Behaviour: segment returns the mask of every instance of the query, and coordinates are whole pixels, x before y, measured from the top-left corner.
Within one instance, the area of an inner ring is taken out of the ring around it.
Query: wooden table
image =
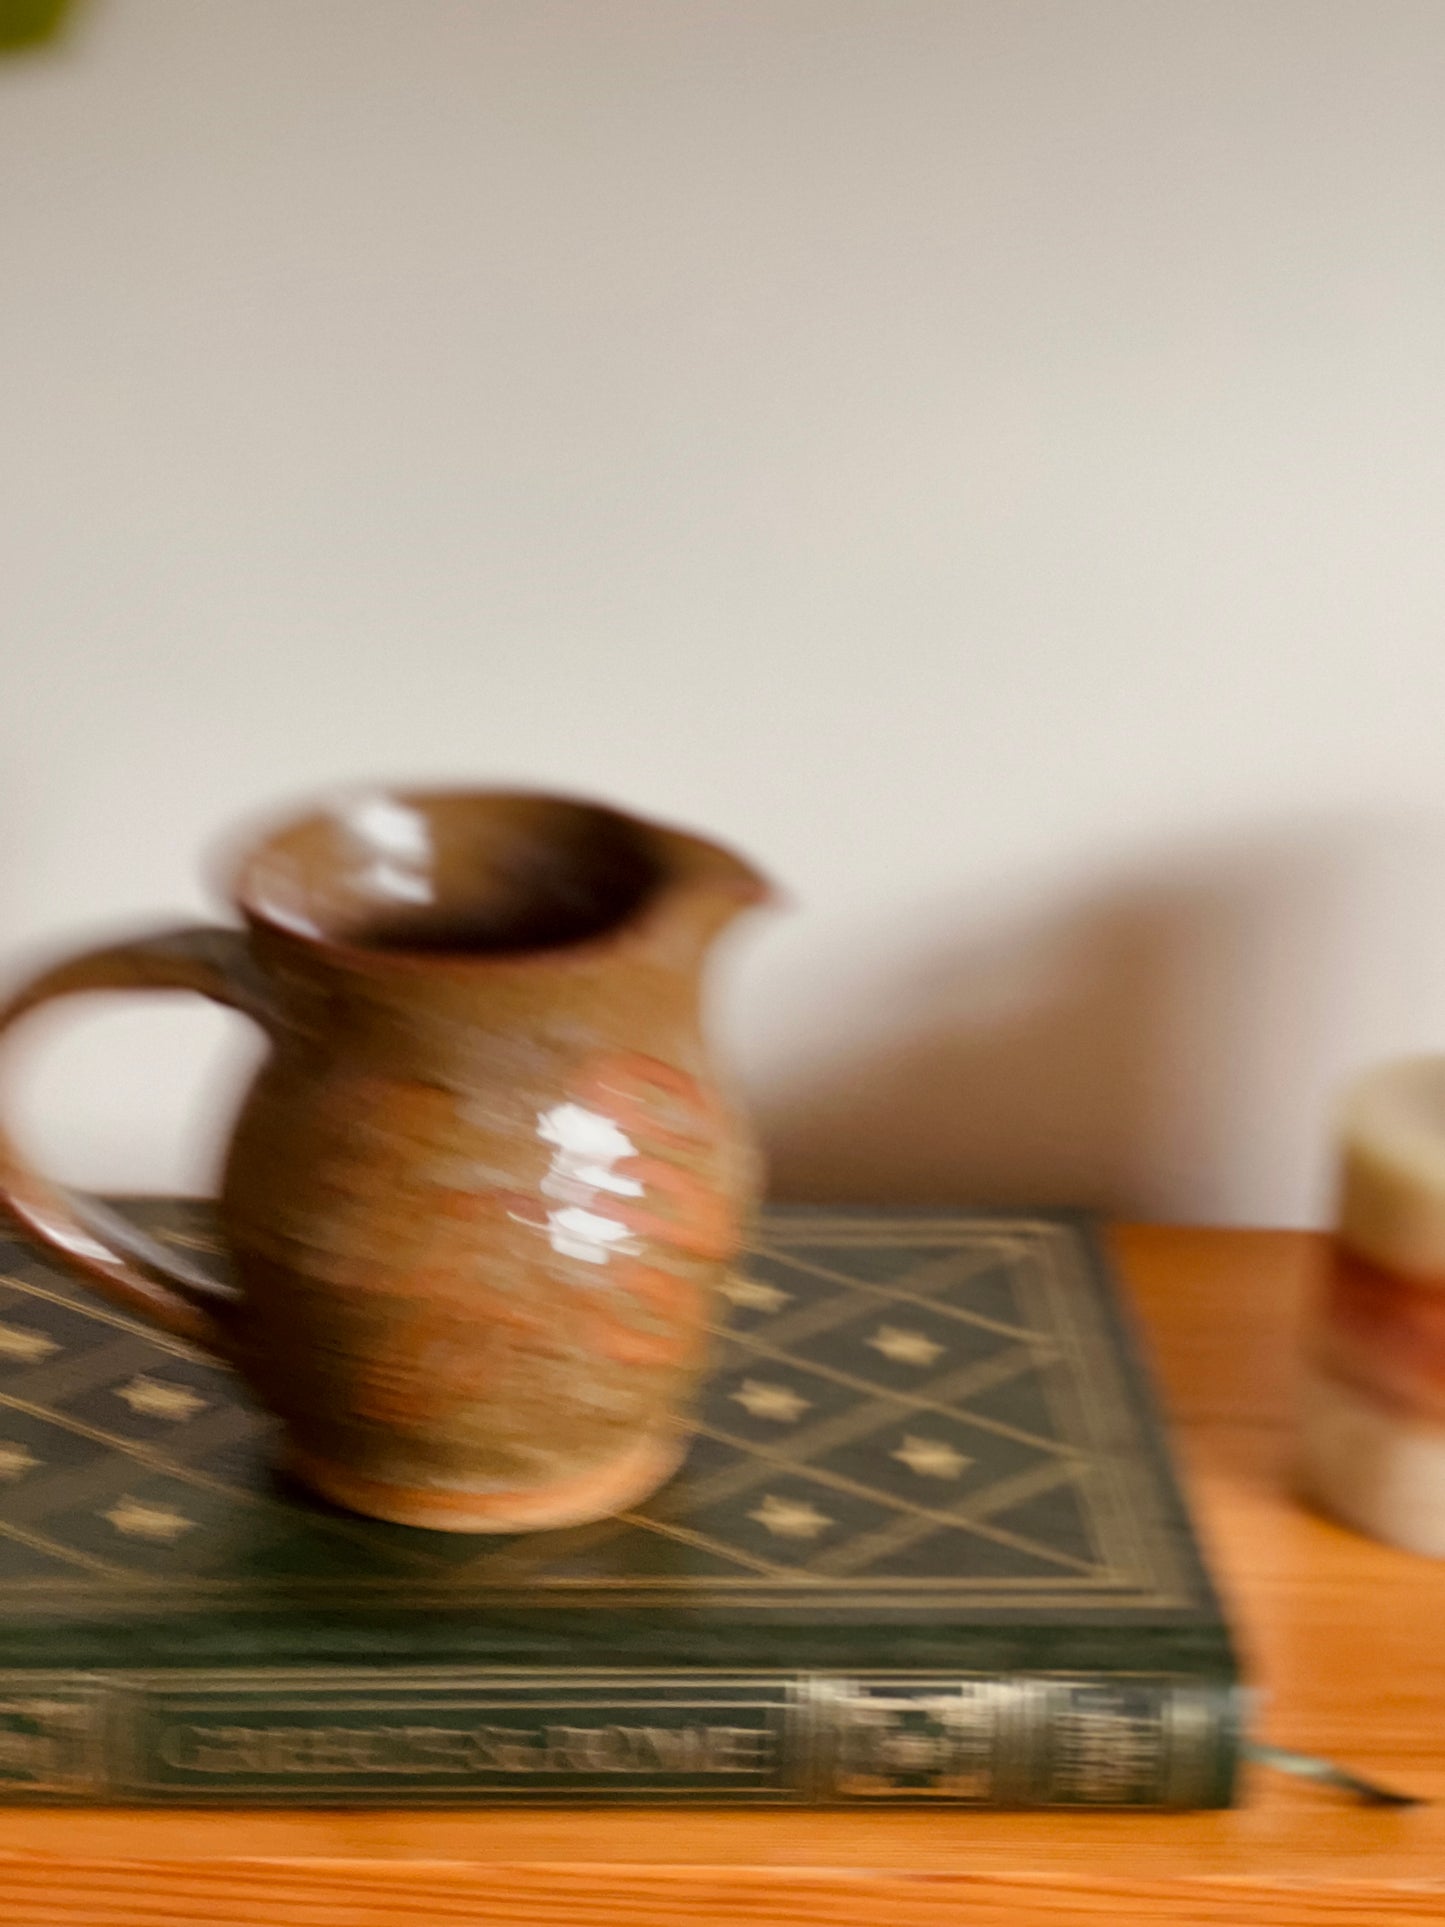
[[[1445,1568],[1376,1546],[1299,1509],[1286,1496],[1292,1344],[1316,1243],[1308,1234],[1129,1227],[1116,1232],[1117,1249],[1146,1320],[1205,1534],[1263,1696],[1256,1726],[1275,1743],[1333,1757],[1440,1803],[1404,1811],[1367,1808],[1275,1774],[1255,1773],[1244,1806],[1230,1813],[1066,1817],[929,1811],[709,1812],[252,1813],[13,1811],[0,1824],[0,1918],[22,1927],[398,1927],[464,1927],[696,1927],[716,1922],[785,1927],[818,1920],[834,1927],[1140,1927],[1151,1922],[1237,1927],[1445,1922]]]

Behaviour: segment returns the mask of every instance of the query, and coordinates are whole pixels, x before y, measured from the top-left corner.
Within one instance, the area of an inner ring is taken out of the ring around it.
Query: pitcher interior
[[[547,796],[476,792],[405,792],[374,789],[346,797],[273,832],[243,861],[237,897],[246,913],[306,938],[382,950],[465,956],[554,948],[594,939],[629,922],[664,881],[665,866],[657,837],[647,827],[605,807]]]

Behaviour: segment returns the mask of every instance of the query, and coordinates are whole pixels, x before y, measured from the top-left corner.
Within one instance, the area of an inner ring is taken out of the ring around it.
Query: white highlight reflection
[[[615,1251],[636,1251],[637,1243],[627,1226],[593,1207],[611,1196],[640,1196],[643,1188],[637,1180],[612,1168],[621,1160],[636,1155],[636,1147],[623,1131],[607,1116],[571,1102],[553,1107],[538,1118],[538,1137],[556,1147],[540,1188],[545,1196],[562,1201],[561,1208],[548,1213],[550,1242],[559,1254],[604,1266]]]
[[[628,1227],[615,1220],[576,1206],[568,1206],[548,1214],[548,1225],[552,1246],[559,1254],[604,1265],[614,1250],[631,1238]]]
[[[433,850],[430,826],[423,813],[381,793],[354,798],[344,809],[343,820],[348,831],[367,847],[369,858],[360,877],[369,894],[412,903],[434,903]]]
[[[604,1191],[623,1196],[641,1196],[641,1184],[609,1167],[619,1160],[636,1155],[636,1147],[611,1119],[574,1103],[566,1103],[541,1115],[537,1134],[557,1147],[542,1189],[549,1195],[571,1195],[570,1187]]]

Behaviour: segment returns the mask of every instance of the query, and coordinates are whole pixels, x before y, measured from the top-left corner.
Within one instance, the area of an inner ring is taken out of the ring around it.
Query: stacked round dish
[[[1302,1474],[1309,1497],[1366,1533],[1419,1553],[1445,1558],[1445,1055],[1393,1061],[1366,1075],[1347,1096],[1341,1122],[1341,1169],[1337,1229],[1308,1347],[1301,1413]]]

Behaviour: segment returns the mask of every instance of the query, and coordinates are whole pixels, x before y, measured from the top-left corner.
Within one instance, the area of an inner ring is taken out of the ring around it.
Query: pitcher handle
[[[120,1307],[226,1358],[241,1296],[94,1198],[68,1190],[35,1170],[0,1126],[0,1211],[12,1218],[30,1238],[56,1254],[68,1268]],[[269,1029],[270,1014],[265,991],[243,931],[217,926],[183,926],[90,950],[46,968],[23,985],[0,1011],[0,1036],[42,1003],[76,994],[110,990],[190,990],[243,1013]]]

